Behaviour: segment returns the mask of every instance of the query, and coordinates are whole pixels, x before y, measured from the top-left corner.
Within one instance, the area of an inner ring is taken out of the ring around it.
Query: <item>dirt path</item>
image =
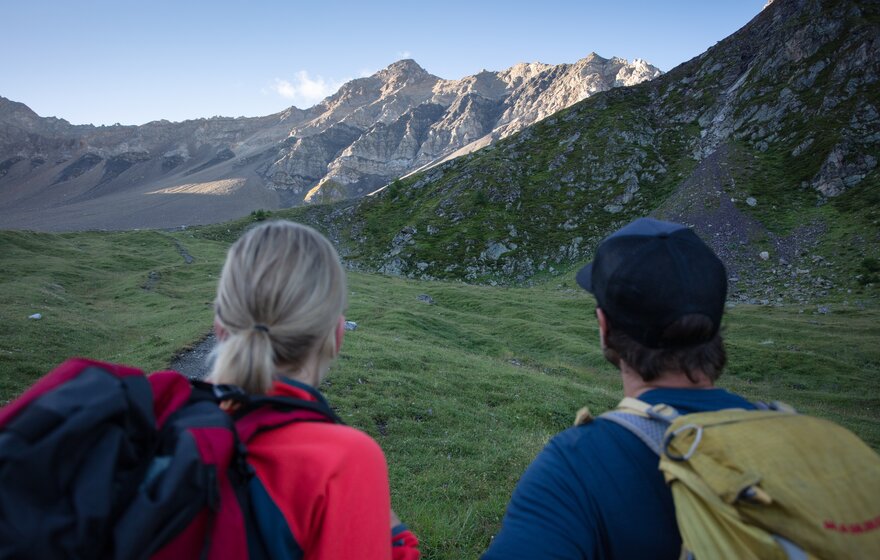
[[[211,332],[206,338],[194,346],[192,349],[182,353],[175,357],[170,366],[171,369],[178,371],[191,378],[200,379],[204,378],[209,372],[209,356],[216,343],[216,336]]]
[[[189,265],[193,263],[195,259],[189,253],[186,248],[180,241],[175,238],[172,238],[179,253],[184,260],[185,264]]]

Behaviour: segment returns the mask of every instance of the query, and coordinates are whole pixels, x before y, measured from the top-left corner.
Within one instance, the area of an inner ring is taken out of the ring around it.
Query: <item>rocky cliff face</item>
[[[877,285],[880,268],[880,176],[876,162],[880,151],[880,7],[872,1],[775,0],[741,30],[698,57],[647,83],[602,92],[484,149],[406,179],[369,198],[319,213],[300,212],[296,216],[326,229],[348,252],[351,265],[416,278],[454,278],[482,282],[521,282],[566,270],[590,257],[597,243],[609,232],[632,218],[649,214],[690,224],[720,253],[729,267],[733,297],[772,303],[783,297],[799,300]],[[569,67],[512,69],[494,80],[520,84],[562,73],[592,73],[590,58]],[[540,115],[528,95],[510,96],[483,110],[500,111],[499,123],[515,123],[514,109]],[[590,82],[581,80],[577,90],[553,81],[554,99],[582,95]],[[603,76],[626,81],[626,72],[605,67]],[[501,87],[487,78],[485,91]]]
[[[40,117],[24,105],[0,97],[0,226],[57,229],[155,227],[226,220],[257,208],[272,208],[361,196],[413,171],[491,143],[597,91],[650,79],[660,71],[638,59],[634,63],[592,55],[572,65],[523,64],[501,72],[485,72],[459,80],[440,80],[411,60],[402,60],[369,77],[353,80],[316,106],[303,110],[293,107],[281,113],[259,118],[216,118],[174,123],[159,121],[140,126],[74,126],[61,119]],[[214,193],[216,197],[167,197],[171,193]],[[239,186],[230,191],[229,180]]]
[[[291,130],[290,137],[317,136],[313,141],[327,145],[323,174],[317,175],[300,167],[299,158],[288,157],[289,149],[281,149],[279,158],[266,167],[264,173],[274,188],[309,189],[303,200],[311,202],[362,196],[409,172],[438,162],[452,155],[459,156],[487,145],[599,91],[652,79],[661,72],[640,59],[631,63],[619,58],[605,59],[593,54],[572,65],[522,64],[502,72],[485,72],[459,80],[442,80],[429,74],[411,60],[400,61],[372,77],[350,82],[325,103],[320,115]],[[325,130],[315,123],[340,122],[361,132],[355,141],[343,146],[337,138],[324,138]]]

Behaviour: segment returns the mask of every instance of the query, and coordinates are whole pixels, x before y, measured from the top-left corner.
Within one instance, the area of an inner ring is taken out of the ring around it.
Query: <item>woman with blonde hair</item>
[[[292,397],[327,405],[318,388],[342,346],[347,301],[345,274],[336,251],[327,239],[310,227],[286,221],[274,221],[259,225],[242,236],[230,249],[220,279],[215,306],[215,330],[220,341],[210,379],[213,383],[237,385],[252,395]],[[402,525],[391,510],[387,467],[382,450],[369,435],[340,423],[299,421],[256,435],[247,446],[248,458],[270,501],[279,510],[287,526],[278,526],[273,550],[286,549],[289,558],[328,559],[418,559],[417,538]]]

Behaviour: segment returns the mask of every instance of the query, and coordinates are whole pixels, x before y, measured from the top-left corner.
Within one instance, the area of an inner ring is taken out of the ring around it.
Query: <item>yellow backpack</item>
[[[783,404],[763,405],[761,410],[732,409],[683,415],[667,405],[653,405],[626,397],[615,410],[600,416],[627,428],[660,456],[659,467],[671,489],[683,545],[683,558],[754,560],[819,559],[880,559],[880,456],[851,432],[829,421],[799,414]],[[589,411],[580,412],[576,424],[590,421]]]

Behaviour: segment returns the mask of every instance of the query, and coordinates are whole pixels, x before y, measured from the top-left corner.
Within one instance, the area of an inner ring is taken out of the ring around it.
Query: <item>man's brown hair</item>
[[[683,316],[663,329],[660,341],[660,348],[650,348],[636,341],[621,330],[615,328],[611,320],[604,350],[606,359],[616,364],[622,359],[639,374],[644,381],[652,381],[667,371],[683,371],[692,382],[697,383],[696,372],[702,372],[713,382],[719,378],[726,363],[726,353],[720,333],[712,334],[715,329],[712,320],[701,314],[691,314]]]

